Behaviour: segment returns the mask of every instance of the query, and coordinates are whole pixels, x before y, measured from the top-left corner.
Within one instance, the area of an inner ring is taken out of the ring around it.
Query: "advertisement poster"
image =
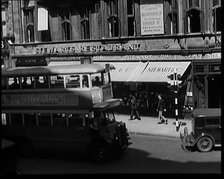
[[[144,2],[146,1],[142,0],[141,1],[140,8],[141,26],[141,35],[161,34],[164,34],[164,30],[163,13],[163,4],[149,4]]]

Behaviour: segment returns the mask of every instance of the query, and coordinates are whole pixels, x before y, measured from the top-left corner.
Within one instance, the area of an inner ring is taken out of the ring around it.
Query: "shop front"
[[[129,110],[130,96],[132,94],[137,94],[141,109],[142,112],[146,114],[155,116],[156,114],[157,100],[158,102],[157,96],[160,92],[162,94],[166,102],[167,116],[174,116],[174,94],[169,87],[168,78],[167,76],[176,72],[181,75],[183,80],[186,80],[190,73],[191,67],[191,61],[167,61],[159,59],[157,60],[149,60],[136,62],[132,61],[127,62],[127,61],[120,62],[114,61],[101,62],[95,61],[94,63],[102,64],[103,65],[108,62],[116,68],[111,71],[111,79],[113,83],[114,96],[123,99],[123,106],[127,111]],[[180,110],[184,103],[186,92],[187,86],[186,82],[178,92],[180,103]],[[137,59],[141,56],[136,56]]]
[[[194,61],[193,65],[194,77],[194,86],[193,91],[195,95],[194,96],[194,107],[197,108],[220,108],[221,106],[222,87],[221,68],[221,55],[219,59],[209,59],[205,61],[201,62],[202,61]]]
[[[174,50],[153,50],[159,47],[156,44],[157,40],[143,40],[134,40],[124,41],[123,43],[113,42],[104,43],[100,41],[80,42],[72,42],[68,43],[64,42],[52,43],[37,43],[28,45],[20,44],[16,44],[12,53],[12,58],[17,66],[48,65],[78,64],[85,63],[111,64],[114,68],[111,72],[111,76],[113,87],[113,91],[114,97],[123,98],[123,108],[129,109],[129,96],[137,91],[142,110],[151,115],[156,115],[157,94],[162,93],[166,102],[167,116],[175,116],[175,102],[174,94],[169,87],[169,80],[167,76],[175,72],[181,76],[181,81],[178,93],[179,113],[182,117],[184,115],[182,111],[186,106],[189,109],[205,107],[215,107],[220,105],[221,89],[221,52],[215,52],[203,53],[199,51],[185,51],[176,49]],[[161,41],[161,46],[167,41]]]

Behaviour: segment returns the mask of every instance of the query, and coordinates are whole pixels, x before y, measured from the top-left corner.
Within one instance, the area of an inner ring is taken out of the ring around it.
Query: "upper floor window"
[[[90,34],[89,19],[89,10],[88,8],[84,8],[81,13],[81,38],[84,39],[88,39],[90,38]]]
[[[6,11],[4,7],[2,7],[1,10],[1,16],[2,28],[1,26],[2,34],[1,33],[2,37],[7,36],[6,21]]]
[[[188,0],[188,8],[186,13],[187,27],[187,33],[193,33],[202,32],[203,30],[203,21],[204,15],[202,10],[201,9],[201,0]]]
[[[200,7],[201,7],[201,0],[189,0],[188,3],[188,8],[195,7],[195,6]]]
[[[221,0],[213,0],[213,4],[212,11],[213,9],[212,15],[213,13],[212,17],[213,29],[215,32],[220,31],[221,31]]]
[[[118,37],[119,35],[119,26],[118,9],[118,0],[109,0],[111,1],[107,1],[108,13],[107,21],[108,21],[109,37]]]
[[[63,9],[60,13],[61,20],[62,34],[62,39],[65,40],[71,40],[72,36],[72,29],[71,29],[72,27],[70,23],[70,19],[71,15],[70,11],[67,9]]]
[[[25,27],[25,41],[28,42],[34,42],[35,40],[34,25],[34,6],[30,7],[24,7],[24,13],[25,23],[24,21]]]
[[[176,0],[166,0],[165,3],[165,8],[167,11],[167,15],[165,21],[165,28],[166,32],[164,33],[169,34],[177,34],[178,32],[178,13],[177,15],[178,9],[178,4]]]
[[[135,0],[128,0],[127,3],[127,10],[128,26],[128,36],[135,36],[136,34],[135,35],[136,31],[135,16],[134,1]]]

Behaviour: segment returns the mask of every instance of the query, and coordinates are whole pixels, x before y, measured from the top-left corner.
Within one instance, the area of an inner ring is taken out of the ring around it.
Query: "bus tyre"
[[[207,136],[204,136],[200,138],[197,142],[197,147],[200,152],[208,152],[212,150],[213,146],[213,142],[211,138]]]
[[[106,162],[109,160],[110,156],[110,154],[109,149],[107,145],[102,143],[98,143],[94,145],[93,148],[92,155],[94,160],[101,163]]]

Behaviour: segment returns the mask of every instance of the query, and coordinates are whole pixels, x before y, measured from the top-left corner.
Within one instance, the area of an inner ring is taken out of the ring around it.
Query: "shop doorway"
[[[208,107],[211,108],[216,108],[221,107],[221,87],[222,83],[221,79],[221,75],[210,75],[208,78]]]

